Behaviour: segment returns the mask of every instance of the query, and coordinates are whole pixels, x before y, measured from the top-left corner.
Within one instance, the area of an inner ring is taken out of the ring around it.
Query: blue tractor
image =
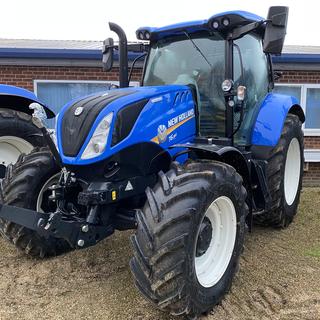
[[[288,7],[270,7],[267,20],[244,11],[234,11],[217,14],[206,20],[187,22],[159,28],[144,27],[137,31],[137,39],[148,41],[148,50],[145,62],[141,87],[128,87],[127,41],[123,30],[112,22],[109,27],[119,35],[120,88],[88,96],[65,105],[56,119],[57,144],[55,144],[39,121],[37,123],[48,143],[48,147],[34,150],[31,154],[21,156],[16,164],[8,167],[3,184],[3,203],[0,207],[0,229],[5,238],[29,255],[42,257],[92,245],[112,234],[114,230],[137,229],[131,239],[134,254],[130,265],[136,285],[143,295],[161,309],[173,314],[194,318],[212,309],[228,291],[238,267],[246,230],[251,229],[254,220],[260,224],[282,228],[290,225],[297,211],[303,174],[303,134],[301,126],[305,119],[303,111],[294,97],[271,93],[275,83],[270,54],[281,54],[286,30]],[[104,43],[104,68],[111,69],[114,46],[113,40],[109,38]]]

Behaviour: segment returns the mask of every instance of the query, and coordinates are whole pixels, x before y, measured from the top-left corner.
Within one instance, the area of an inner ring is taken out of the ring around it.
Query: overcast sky
[[[320,20],[319,15],[320,6],[317,0],[241,0],[193,0],[162,0],[158,1],[152,0],[129,0],[125,1],[121,0],[106,1],[92,0],[56,0],[52,1],[44,0],[3,0],[1,3],[0,38],[33,39],[60,39],[89,40],[101,40],[112,35],[107,26],[108,21],[116,22],[122,26],[127,33],[129,40],[135,40],[135,30],[142,26],[162,26],[178,22],[194,20],[205,19],[216,13],[231,10],[244,10],[253,12],[261,16],[266,17],[270,5],[286,5],[290,7],[286,44],[315,45],[320,46],[320,37],[318,33]]]

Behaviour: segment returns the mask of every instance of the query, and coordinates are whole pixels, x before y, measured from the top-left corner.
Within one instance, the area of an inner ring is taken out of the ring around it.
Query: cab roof
[[[136,32],[137,38],[140,40],[153,40],[180,34],[186,31],[190,33],[208,30],[217,31],[222,31],[229,30],[238,26],[242,26],[251,23],[264,21],[265,19],[259,16],[249,12],[245,11],[226,11],[212,16],[208,19],[185,22],[174,24],[158,28],[154,27],[143,27],[139,28]],[[222,22],[226,19],[230,21],[228,26],[224,26]],[[217,22],[219,24],[219,28],[213,28],[213,22]]]

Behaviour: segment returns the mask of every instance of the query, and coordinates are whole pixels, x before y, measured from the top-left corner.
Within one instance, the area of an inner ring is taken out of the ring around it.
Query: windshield
[[[153,86],[174,84],[193,85],[197,92],[197,100],[200,116],[200,134],[204,136],[223,136],[225,133],[225,101],[221,88],[221,84],[225,77],[225,41],[217,34],[191,35],[191,41],[188,34],[178,37],[166,38],[151,44],[150,51],[145,73],[143,84],[145,86]]]

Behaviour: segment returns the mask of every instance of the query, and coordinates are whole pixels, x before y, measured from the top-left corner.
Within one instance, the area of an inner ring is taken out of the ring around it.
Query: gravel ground
[[[69,253],[63,256],[41,261],[31,259],[16,251],[14,247],[0,238],[0,319],[112,319],[140,319],[165,320],[174,319],[157,310],[140,296],[134,287],[128,265],[131,254],[129,239],[131,232],[119,232],[94,247]],[[222,320],[243,319],[300,319],[320,319],[320,189],[304,189],[298,216],[288,229],[281,231],[270,229],[255,228],[253,232],[247,236],[245,250],[241,262],[241,268],[235,280],[231,291],[222,302],[204,319],[209,320],[218,319]]]

